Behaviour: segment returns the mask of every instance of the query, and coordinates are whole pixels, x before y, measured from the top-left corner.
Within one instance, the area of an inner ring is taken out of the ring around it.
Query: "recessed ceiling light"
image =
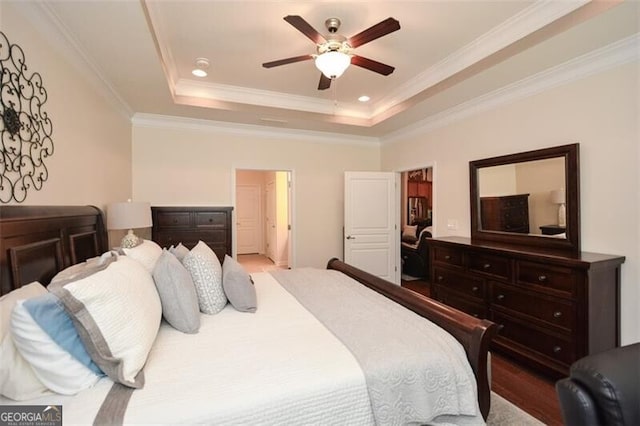
[[[206,70],[208,69],[210,64],[208,59],[204,58],[197,58],[195,62],[195,67],[192,71],[192,74],[197,77],[206,77],[208,74]]]
[[[365,95],[361,96],[357,99],[361,102],[368,102],[370,99],[370,97]]]

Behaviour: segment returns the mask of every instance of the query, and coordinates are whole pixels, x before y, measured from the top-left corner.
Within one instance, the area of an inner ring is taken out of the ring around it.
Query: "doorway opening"
[[[285,269],[293,267],[292,208],[292,172],[285,170],[271,170],[235,169],[235,204],[236,252],[238,261],[249,273],[265,271],[273,269]]]

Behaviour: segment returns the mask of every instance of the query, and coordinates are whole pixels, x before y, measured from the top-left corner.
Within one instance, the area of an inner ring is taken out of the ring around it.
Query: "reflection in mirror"
[[[472,161],[469,162],[471,226],[471,239],[475,242],[525,245],[543,250],[580,252],[579,171],[579,144],[570,144]]]
[[[478,168],[478,188],[480,199],[480,230],[497,231],[552,236],[556,238],[566,238],[564,189],[566,185],[565,180],[565,157],[557,157],[545,159]]]

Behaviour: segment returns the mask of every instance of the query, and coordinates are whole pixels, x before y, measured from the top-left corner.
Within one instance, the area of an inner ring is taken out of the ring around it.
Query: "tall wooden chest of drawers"
[[[619,304],[620,270],[625,257],[582,252],[575,255],[549,254],[511,246],[473,243],[467,238],[450,237],[429,240],[431,261],[432,298],[481,318],[487,318],[503,326],[494,342],[493,349],[507,354],[554,377],[565,376],[571,363],[586,355],[619,346]]]
[[[152,207],[152,240],[156,242],[163,247],[167,247],[181,243],[190,249],[201,240],[214,250],[222,264],[225,254],[232,255],[231,239],[231,219],[232,207]]]
[[[529,207],[528,200],[529,194],[514,195],[494,197],[480,197],[481,221],[482,230],[489,231],[498,231],[522,233],[529,233]]]

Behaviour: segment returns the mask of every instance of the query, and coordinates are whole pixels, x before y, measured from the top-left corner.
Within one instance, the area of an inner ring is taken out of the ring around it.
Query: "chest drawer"
[[[189,227],[190,222],[188,217],[190,216],[188,212],[158,212],[156,217],[157,223],[157,227],[162,228],[178,228],[182,227],[185,228]]]
[[[454,249],[443,247],[439,247],[435,246],[437,247],[433,247],[434,255],[434,261],[450,265],[458,266],[462,266],[463,262],[463,258],[462,251]]]
[[[468,297],[476,298],[480,300],[484,299],[485,289],[485,284],[482,279],[472,278],[467,275],[450,270],[436,267],[434,271],[435,284],[439,287],[443,287],[449,290],[457,292]]]
[[[575,309],[572,303],[536,294],[528,293],[513,287],[492,281],[489,284],[489,296],[492,307],[498,307],[506,309],[538,319],[548,324],[562,328],[566,331],[571,331],[574,327]]]
[[[517,283],[524,285],[533,285],[548,289],[569,293],[573,294],[577,278],[576,274],[572,269],[563,267],[533,262],[521,261],[517,261]]]
[[[512,346],[520,346],[526,350],[531,350],[567,365],[572,363],[576,359],[575,352],[575,343],[570,336],[563,336],[560,334],[553,334],[528,325],[511,317],[492,311],[491,316],[491,320],[503,326],[496,340],[504,344]]]
[[[486,274],[507,280],[511,280],[511,264],[510,260],[504,257],[473,253],[469,253],[468,258],[468,267],[470,271]]]
[[[196,227],[224,227],[226,222],[227,215],[225,213],[217,212],[196,212],[195,215],[195,223]]]
[[[435,299],[440,302],[460,310],[473,316],[482,319],[487,318],[487,311],[485,305],[482,303],[457,296],[455,293],[447,291],[446,287],[437,287],[436,292]]]

